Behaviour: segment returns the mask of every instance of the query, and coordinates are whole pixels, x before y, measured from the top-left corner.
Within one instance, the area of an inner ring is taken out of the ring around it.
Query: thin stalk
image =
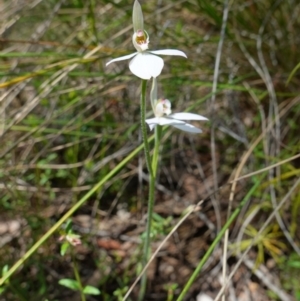
[[[152,161],[152,168],[155,179],[157,175],[157,168],[159,160],[159,152],[160,142],[162,131],[162,127],[158,125],[155,128],[155,143],[153,156]]]
[[[146,162],[147,168],[149,172],[150,176],[150,179],[153,175],[153,173],[151,163],[150,150],[147,135],[147,125],[145,121],[146,119],[146,88],[147,82],[146,80],[142,80],[142,86],[140,102],[141,110],[141,126],[142,136],[144,144],[144,149]]]
[[[76,265],[76,260],[75,258],[73,249],[72,248],[71,255],[72,253],[73,267],[74,275],[79,287],[80,294],[81,298],[81,301],[86,301],[86,298],[83,291],[83,288],[80,276],[78,270],[77,263]]]
[[[147,217],[146,236],[144,245],[143,264],[143,268],[146,264],[149,259],[150,255],[150,253],[151,233],[152,221],[154,202],[155,186],[155,177],[151,176],[150,175],[149,188],[149,195],[147,213]],[[148,274],[144,273],[141,279],[141,286],[139,294],[139,299],[137,300],[141,301],[144,300],[145,293],[146,291],[147,279],[147,275]]]
[[[237,208],[235,210],[230,217],[216,237],[194,271],[184,288],[179,296],[176,301],[182,301],[188,291],[203,267],[206,262],[212,253],[215,247],[222,238],[224,234],[229,227],[238,215],[241,210],[245,205],[253,193],[261,183],[261,182],[262,181],[258,180],[256,182]]]
[[[146,109],[146,102],[145,98],[146,88],[146,81],[143,80],[142,83],[141,106],[141,122],[142,134],[144,143],[144,147],[147,165],[149,173],[149,193],[147,213],[147,218],[146,235],[144,247],[143,262],[143,267],[147,264],[151,251],[150,245],[151,241],[151,231],[153,211],[154,206],[155,192],[155,186],[157,173],[157,169],[159,156],[159,144],[161,133],[161,127],[156,125],[155,130],[155,141],[154,152],[151,163],[150,151],[147,136],[147,126],[145,121]],[[141,286],[139,294],[139,299],[140,301],[144,300],[146,290],[147,280],[147,274],[143,274],[141,281]]]
[[[141,126],[142,136],[144,144],[144,150],[147,168],[149,173],[149,193],[148,202],[147,217],[146,236],[144,244],[144,251],[142,261],[143,266],[145,266],[147,262],[149,257],[151,227],[153,209],[154,195],[154,187],[151,187],[154,185],[153,172],[151,162],[150,150],[147,137],[147,125],[145,121],[146,117],[146,87],[147,81],[142,79],[142,85],[140,102],[141,116]],[[141,285],[138,300],[141,301],[143,300],[145,295],[147,283],[147,276],[148,275],[144,274],[141,280]]]

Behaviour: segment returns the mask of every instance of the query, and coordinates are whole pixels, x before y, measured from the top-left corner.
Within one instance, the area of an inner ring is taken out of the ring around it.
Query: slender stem
[[[149,193],[147,217],[146,236],[144,246],[143,263],[143,267],[146,265],[150,255],[151,231],[152,221],[154,203],[155,185],[155,178],[152,176],[150,176],[149,187]],[[141,286],[139,294],[139,299],[137,300],[141,301],[144,300],[145,292],[146,292],[147,278],[147,273],[144,273],[141,279]]]
[[[154,152],[152,160],[152,168],[154,177],[156,178],[157,174],[157,169],[159,158],[159,154],[160,140],[162,132],[162,127],[158,125],[155,128],[155,141]]]
[[[80,276],[78,271],[78,267],[77,266],[75,257],[73,249],[73,246],[71,251],[73,263],[73,269],[75,277],[79,287],[81,299],[81,301],[86,301],[85,294],[84,296],[83,288]]]
[[[142,261],[144,267],[149,257],[150,240],[152,213],[151,206],[152,208],[152,201],[153,197],[152,193],[153,189],[151,188],[153,180],[153,173],[151,163],[150,150],[147,138],[147,126],[145,121],[146,117],[146,87],[147,81],[142,79],[142,85],[140,102],[141,118],[141,126],[142,136],[144,144],[144,150],[147,168],[148,168],[150,182],[148,204],[147,219],[146,236],[144,244],[144,250]],[[146,274],[144,274],[141,280],[141,284],[139,294],[138,301],[142,301],[144,298],[146,290],[147,280]]]
[[[141,123],[143,139],[147,165],[149,172],[149,193],[147,215],[147,220],[146,235],[144,247],[143,262],[143,267],[147,264],[151,251],[150,245],[151,241],[151,229],[153,212],[155,195],[155,187],[157,171],[158,162],[159,154],[159,142],[161,134],[161,127],[156,125],[155,130],[155,143],[154,152],[151,163],[150,153],[149,146],[147,138],[147,128],[145,120],[145,114],[146,110],[145,105],[145,100],[146,84],[144,80],[142,83],[141,108]],[[146,292],[147,276],[148,275],[144,274],[141,280],[141,286],[139,294],[139,301],[144,300],[145,292]]]
[[[150,177],[150,178],[153,177],[153,173],[151,163],[150,150],[147,135],[147,125],[145,121],[146,119],[146,88],[147,82],[146,80],[142,80],[141,100],[140,102],[141,110],[141,126],[142,136],[144,144],[144,148],[146,163]]]

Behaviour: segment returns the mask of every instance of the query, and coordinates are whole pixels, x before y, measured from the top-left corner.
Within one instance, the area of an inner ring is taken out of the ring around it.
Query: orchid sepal
[[[133,23],[134,32],[136,32],[139,30],[144,30],[144,24],[143,15],[140,3],[136,0],[135,1],[133,7],[132,19]]]
[[[186,123],[182,125],[173,124],[175,125],[172,125],[176,128],[186,132],[195,134],[202,133],[202,130],[190,124]]]
[[[149,52],[154,54],[157,55],[166,55],[177,56],[181,56],[187,58],[186,54],[182,51],[174,49],[164,49],[160,50],[152,50],[154,51],[150,50]]]
[[[184,120],[203,120],[207,121],[209,119],[205,117],[204,116],[193,113],[183,112],[179,112],[181,113],[174,113],[168,116],[175,119]]]
[[[137,52],[134,53],[120,57],[113,59],[106,63],[106,67],[107,66],[114,62],[120,61],[127,60],[135,56],[136,54],[137,56]]]
[[[155,124],[163,126],[164,125],[181,124],[185,124],[185,122],[180,120],[175,120],[170,118],[164,117],[153,117],[155,118],[147,119],[146,118],[146,122],[148,125],[152,124],[156,125]]]
[[[165,117],[157,117],[145,120],[146,122],[149,126],[150,130],[153,130],[156,125],[160,125],[161,126],[166,125],[170,125],[181,130],[191,133],[196,133],[194,134],[200,133],[203,131],[202,130],[190,124],[185,122],[185,121],[174,118],[174,116],[178,117],[179,116],[185,116],[189,115],[189,118],[193,118],[191,119],[184,119],[187,120],[209,120],[203,116],[197,114],[189,113],[181,112],[183,113],[177,113],[169,115]]]

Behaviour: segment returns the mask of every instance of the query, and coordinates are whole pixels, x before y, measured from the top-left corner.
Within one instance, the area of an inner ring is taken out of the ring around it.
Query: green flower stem
[[[86,298],[83,291],[83,288],[80,276],[78,270],[77,264],[76,263],[76,259],[74,253],[73,246],[71,246],[72,250],[71,248],[71,252],[73,263],[73,269],[76,280],[78,284],[81,298],[81,301],[86,301]]]
[[[256,182],[251,189],[247,194],[240,204],[232,214],[217,236],[210,246],[209,248],[196,268],[179,296],[176,301],[182,301],[188,291],[203,267],[206,262],[212,253],[215,247],[222,238],[224,234],[229,227],[238,215],[241,210],[245,205],[251,196],[255,191],[260,184],[261,184],[261,180],[256,180]]]
[[[144,251],[142,261],[142,265],[145,266],[148,260],[150,252],[150,242],[151,226],[153,209],[154,197],[154,184],[155,186],[153,172],[151,163],[150,150],[147,138],[147,125],[145,121],[146,117],[146,87],[147,81],[142,79],[142,86],[140,102],[141,118],[141,128],[144,145],[144,149],[146,162],[149,174],[149,194],[148,198],[147,219],[146,236],[144,244]],[[147,282],[147,276],[145,273],[141,279],[141,283],[138,300],[142,301],[145,295]]]
[[[144,148],[146,163],[151,179],[153,177],[153,173],[151,163],[150,150],[147,135],[147,125],[145,121],[146,119],[146,90],[147,80],[142,80],[142,86],[140,103],[141,109],[141,128],[143,141],[144,145]]]
[[[149,193],[147,213],[147,220],[146,235],[144,247],[143,262],[143,266],[145,266],[150,256],[151,250],[150,244],[151,240],[151,229],[153,212],[155,195],[155,186],[157,174],[157,169],[159,158],[159,154],[160,138],[162,130],[160,126],[155,126],[155,141],[154,152],[151,163],[150,151],[147,136],[147,126],[145,121],[146,105],[145,95],[146,91],[146,81],[143,80],[142,83],[141,106],[141,125],[145,151],[146,161],[149,173]],[[144,300],[146,290],[147,278],[146,272],[142,277],[141,281],[141,285],[139,295],[139,299],[140,301]]]
[[[147,263],[150,257],[150,252],[151,232],[152,220],[154,203],[155,185],[155,177],[150,176],[149,187],[149,195],[147,213],[147,219],[146,234],[144,246],[143,260],[142,262],[144,267]],[[141,279],[141,284],[138,301],[143,301],[145,296],[147,281],[147,273],[144,273]]]
[[[160,142],[162,131],[162,127],[158,125],[155,128],[155,143],[153,156],[152,161],[152,168],[154,177],[156,178],[157,174],[157,168],[159,160],[159,154]]]
[[[125,158],[112,170],[105,176],[90,190],[58,221],[23,255],[23,257],[18,260],[3,276],[0,280],[0,287],[28,260],[39,248],[42,245],[62,226],[62,224],[66,222],[74,213],[78,209],[95,193],[108,181],[115,175],[143,149],[144,145],[143,143],[135,149]],[[154,135],[147,140],[147,142],[153,141]]]

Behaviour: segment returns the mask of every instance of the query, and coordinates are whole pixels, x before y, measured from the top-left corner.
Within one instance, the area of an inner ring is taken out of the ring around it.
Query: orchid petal
[[[184,121],[176,120],[170,118],[164,117],[153,117],[155,118],[147,119],[145,120],[148,125],[166,125],[181,124],[185,124],[185,122]]]
[[[179,129],[183,131],[185,131],[191,133],[201,133],[202,131],[202,130],[190,124],[186,123],[178,125],[177,124],[173,124],[174,127]]]
[[[158,118],[159,120],[159,125],[178,125],[183,124],[181,125],[185,124],[185,122],[180,120],[177,120],[165,117],[160,117]]]
[[[192,113],[183,112],[179,113],[175,113],[168,116],[168,117],[181,120],[208,120],[207,118],[201,115],[196,114]]]
[[[154,129],[157,124],[148,124],[148,125],[150,129],[151,132],[153,129]]]
[[[155,117],[156,118],[146,119],[145,121],[148,125],[151,131],[153,130],[155,126],[159,124],[159,118]]]
[[[150,127],[150,124],[159,124],[159,118],[155,117],[154,118],[148,119],[145,120],[145,121]]]
[[[186,58],[187,58],[186,54],[183,52],[179,50],[171,49],[163,49],[165,50],[160,50],[148,51],[150,52],[157,55],[169,55],[178,56],[182,56]]]
[[[164,60],[159,57],[146,52],[142,52],[144,53],[139,53],[130,61],[129,66],[130,69],[132,73],[139,77],[143,79],[148,80],[152,77],[156,77],[160,75],[161,72],[164,65]]]
[[[118,61],[127,60],[133,57],[138,53],[136,52],[125,56],[124,56],[116,58],[106,63],[106,67],[107,66],[112,63]]]

